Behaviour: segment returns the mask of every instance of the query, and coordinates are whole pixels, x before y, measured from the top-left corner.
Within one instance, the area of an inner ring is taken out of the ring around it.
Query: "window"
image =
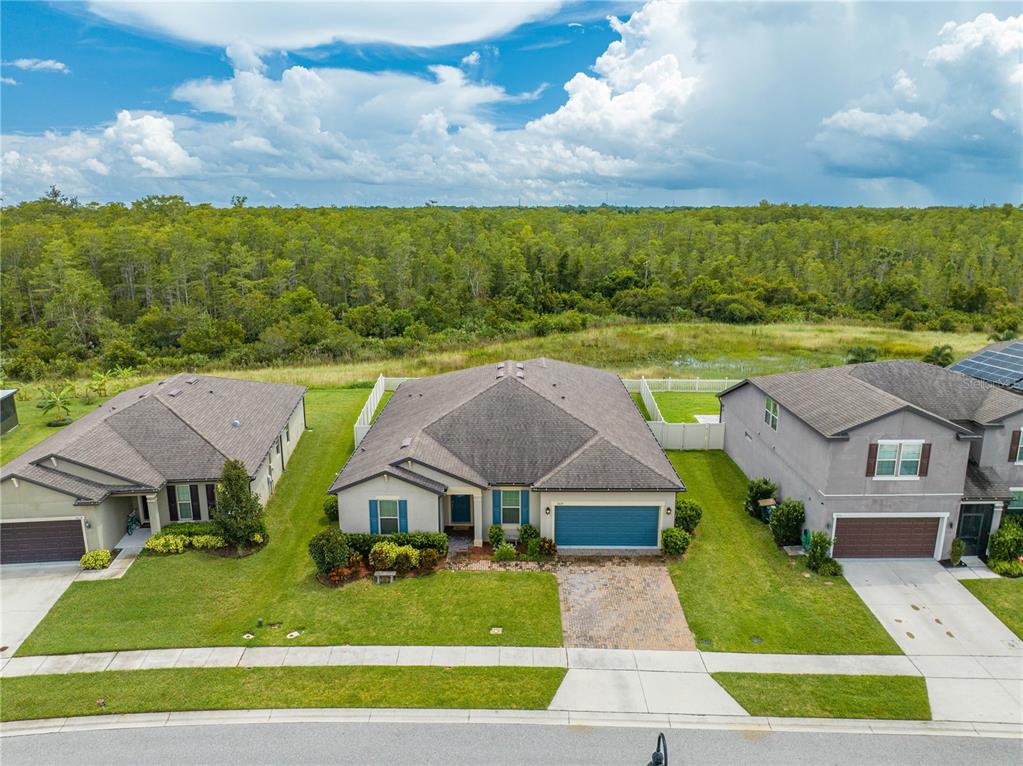
[[[285,426],[285,439],[289,444],[290,442],[290,424],[289,424]]]
[[[501,518],[502,524],[511,524],[518,525],[520,522],[520,514],[521,500],[519,491],[503,491],[501,494]]]
[[[877,452],[874,475],[878,477],[914,477],[919,475],[923,442],[879,442]]]
[[[1018,511],[1023,512],[1023,488],[1011,488],[1012,495],[1007,508],[1010,511]]]
[[[1017,463],[1023,463],[1023,438],[1020,438],[1020,442],[1018,446],[1015,461]]]
[[[779,407],[777,402],[770,397],[766,397],[765,406],[765,413],[764,417],[765,421],[773,431],[778,429]]]
[[[194,518],[191,498],[190,485],[176,485],[175,490],[179,520],[191,520]]]
[[[379,534],[391,534],[399,532],[399,523],[398,500],[378,500],[378,508],[379,530]]]
[[[279,437],[275,442],[275,453],[280,456],[281,448],[281,442]]]

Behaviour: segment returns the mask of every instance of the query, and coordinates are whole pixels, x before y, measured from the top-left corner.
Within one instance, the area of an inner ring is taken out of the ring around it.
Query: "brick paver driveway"
[[[677,595],[664,564],[659,560],[633,560],[611,559],[605,561],[567,562],[557,570],[565,646],[599,648],[693,650],[695,645]]]

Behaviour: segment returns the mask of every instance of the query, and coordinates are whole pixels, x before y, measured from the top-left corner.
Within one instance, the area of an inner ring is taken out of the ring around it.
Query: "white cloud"
[[[823,126],[837,128],[871,138],[907,140],[912,138],[929,125],[927,118],[920,114],[898,110],[885,114],[866,111],[859,108],[855,108],[835,113],[821,121]]]
[[[230,146],[244,151],[275,156],[280,155],[280,151],[275,148],[267,138],[260,136],[250,135],[232,141]]]
[[[0,83],[10,85],[16,85],[18,84],[16,80],[12,78],[4,76],[0,76]]]
[[[480,64],[481,58],[479,51],[475,50],[461,58],[461,65],[468,68],[472,68],[477,66]]]
[[[191,155],[175,141],[175,125],[168,117],[146,114],[134,118],[126,109],[118,113],[116,123],[105,130],[103,136],[112,145],[127,152],[134,163],[153,175],[162,177],[184,175],[199,171],[200,161]]]
[[[258,49],[247,40],[236,40],[226,46],[226,54],[235,70],[261,72],[265,71],[265,66],[260,57]]]
[[[917,87],[913,80],[903,69],[899,69],[893,76],[892,92],[896,95],[907,100],[915,100],[917,97]]]
[[[52,72],[64,74],[70,74],[71,70],[62,62],[53,59],[21,58],[12,61],[4,62],[5,65],[26,71],[33,71]]]
[[[999,56],[1005,56],[1023,50],[1023,16],[1009,17],[1002,21],[990,13],[979,14],[973,21],[963,23],[947,22],[938,33],[943,42],[930,50],[927,57],[929,62],[952,62],[960,60],[980,48],[989,47]]]

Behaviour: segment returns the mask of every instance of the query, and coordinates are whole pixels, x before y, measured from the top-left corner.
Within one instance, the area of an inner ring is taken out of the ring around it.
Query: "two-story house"
[[[1023,424],[1023,396],[935,366],[908,360],[895,360],[749,378],[719,394],[726,451],[748,476],[767,476],[778,484],[778,495],[804,501],[807,528],[827,531],[835,540],[832,554],[838,557],[948,557],[953,537],[966,541],[966,554],[984,555],[990,533],[997,528],[1004,512],[1023,511],[1023,456],[1020,435]]]

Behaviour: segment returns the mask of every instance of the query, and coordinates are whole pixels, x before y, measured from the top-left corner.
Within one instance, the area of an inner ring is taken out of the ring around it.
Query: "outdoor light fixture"
[[[550,515],[551,513],[551,508],[548,506],[545,510],[545,515]]]
[[[666,515],[671,515],[672,511],[671,507],[666,507],[665,511]]]
[[[91,522],[88,520],[84,520],[84,525],[86,529],[91,529],[92,527]]]

